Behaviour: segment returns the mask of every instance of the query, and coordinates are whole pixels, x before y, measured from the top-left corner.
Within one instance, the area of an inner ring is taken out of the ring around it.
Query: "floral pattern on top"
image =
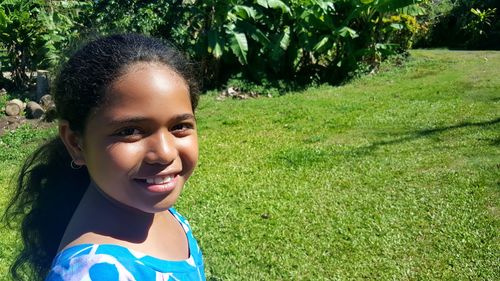
[[[196,240],[193,235],[190,227],[188,221],[179,214],[173,207],[168,210],[178,221],[185,231],[188,240],[190,257],[188,259],[179,261],[171,261],[159,259],[127,248],[122,246],[110,244],[83,244],[70,247],[64,250],[57,255],[54,260],[50,271],[45,281],[99,281],[104,280],[108,281],[179,280],[205,280],[204,265],[201,251]]]

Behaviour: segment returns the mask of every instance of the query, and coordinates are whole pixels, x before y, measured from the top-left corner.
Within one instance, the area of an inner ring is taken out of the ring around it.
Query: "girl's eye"
[[[115,136],[126,137],[137,135],[141,133],[141,131],[135,128],[124,128],[115,133]]]
[[[189,123],[181,123],[172,127],[172,132],[181,134],[187,132],[189,130],[194,128],[194,125]]]

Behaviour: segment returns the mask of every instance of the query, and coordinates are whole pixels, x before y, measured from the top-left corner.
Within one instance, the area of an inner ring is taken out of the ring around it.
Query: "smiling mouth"
[[[173,181],[174,180],[174,176],[170,175],[166,176],[159,176],[147,178],[145,179],[146,183],[151,184],[168,184],[168,183]]]
[[[135,180],[144,184],[146,184],[142,186],[147,190],[154,193],[163,193],[172,191],[176,186],[178,174],[172,174],[165,176],[157,176],[144,178]]]

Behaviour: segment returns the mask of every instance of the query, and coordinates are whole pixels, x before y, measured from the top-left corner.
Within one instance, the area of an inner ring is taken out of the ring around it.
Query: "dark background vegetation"
[[[390,55],[405,54],[412,47],[442,47],[472,49],[499,49],[500,27],[498,21],[499,1],[451,0],[342,0],[333,1],[313,0],[218,0],[196,1],[166,0],[148,1],[113,0],[109,1],[92,0],[79,1],[23,0],[0,0],[0,59],[1,67],[0,88],[5,88],[15,96],[27,98],[26,90],[33,86],[33,70],[48,69],[54,73],[58,64],[66,58],[69,51],[93,36],[116,32],[141,32],[169,40],[198,63],[205,91],[233,84],[248,91],[252,90],[264,94],[272,89],[289,90],[306,85],[327,83],[338,84],[354,76],[376,70],[381,62]]]

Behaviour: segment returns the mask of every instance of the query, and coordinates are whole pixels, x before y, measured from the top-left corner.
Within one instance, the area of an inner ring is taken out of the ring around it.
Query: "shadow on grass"
[[[380,147],[388,145],[392,145],[424,138],[430,137],[447,131],[468,127],[485,127],[493,125],[500,123],[500,117],[489,121],[477,122],[464,122],[454,125],[435,128],[429,129],[419,130],[415,132],[408,136],[386,141],[375,142],[368,146],[363,147],[358,149],[361,151],[367,153],[374,151]],[[497,146],[500,144],[500,140],[498,138],[491,141],[490,145]]]
[[[344,150],[343,149],[335,150],[306,147],[308,146],[300,147],[286,148],[275,154],[275,159],[280,163],[289,168],[304,166],[317,166],[323,163],[330,163],[332,157],[344,158],[355,158],[372,153],[383,146],[394,145],[419,139],[426,138],[448,131],[468,127],[485,127],[494,125],[500,123],[500,117],[489,121],[477,122],[464,122],[454,125],[416,131],[406,136],[384,141],[375,142],[366,146]],[[500,145],[500,138],[490,140],[489,145],[496,146]]]

